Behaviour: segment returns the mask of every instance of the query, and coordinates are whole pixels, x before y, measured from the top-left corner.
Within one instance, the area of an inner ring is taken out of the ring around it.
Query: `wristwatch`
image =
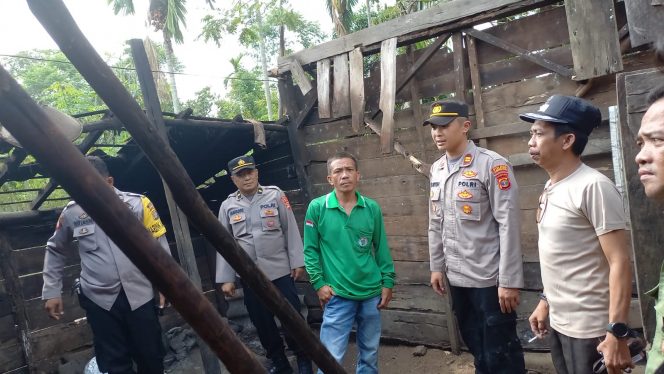
[[[625,323],[619,322],[609,323],[606,328],[608,332],[612,334],[617,338],[622,339],[630,337],[633,337],[634,333]]]

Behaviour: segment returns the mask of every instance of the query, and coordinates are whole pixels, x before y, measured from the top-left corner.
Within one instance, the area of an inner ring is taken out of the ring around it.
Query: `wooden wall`
[[[361,181],[359,188],[362,193],[377,200],[382,206],[388,238],[395,264],[398,281],[391,308],[383,313],[383,337],[444,346],[449,344],[443,301],[431,291],[427,237],[427,199],[429,195],[428,179],[415,171],[403,157],[395,153],[385,155],[381,153],[380,138],[365,128],[356,133],[352,130],[350,117],[320,120],[315,110],[302,130],[311,162],[308,171],[315,197],[328,192],[330,187],[325,180],[326,172],[324,161],[336,152],[345,150],[358,156]],[[537,230],[534,216],[537,200],[548,177],[544,171],[532,163],[527,154],[529,124],[520,121],[517,114],[535,110],[552,94],[574,95],[580,84],[487,43],[476,40],[477,71],[481,88],[474,95],[481,95],[484,128],[472,130],[471,137],[476,141],[486,142],[488,148],[508,157],[515,167],[516,178],[520,187],[523,257],[526,283],[518,313],[518,333],[525,347],[533,349],[546,348],[543,342],[525,343],[532,336],[527,320],[538,300],[537,293],[541,290],[537,246]],[[564,7],[552,7],[540,13],[499,24],[484,31],[530,51],[538,51],[541,56],[566,67],[571,67],[572,61]],[[429,109],[428,103],[439,97],[453,97],[459,81],[469,82],[461,90],[468,96],[473,124],[478,120],[471,90],[470,67],[466,61],[464,70],[454,69],[454,51],[441,48],[415,76],[417,98],[422,101],[421,110],[426,117]],[[602,126],[594,131],[584,157],[586,163],[613,178],[608,120],[608,106],[616,105],[615,76],[595,78],[585,98],[601,108],[605,120]],[[411,101],[411,92],[406,88],[397,95],[397,108],[402,108],[395,113],[395,138],[417,157],[430,164],[440,156],[431,141],[429,128],[421,128],[421,121],[414,118],[412,105],[421,105]],[[378,108],[380,89],[380,62],[369,66],[364,86],[368,113]],[[625,70],[639,69],[650,64],[650,56],[635,54],[624,57]],[[405,53],[397,56],[397,82],[412,65]],[[462,53],[467,56],[467,38]],[[619,28],[623,22],[624,16],[619,15]],[[423,50],[415,51],[416,60]]]

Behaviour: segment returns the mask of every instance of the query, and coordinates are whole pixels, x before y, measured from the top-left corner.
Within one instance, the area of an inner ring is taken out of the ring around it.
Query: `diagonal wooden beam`
[[[517,55],[527,60],[563,76],[572,78],[573,70],[549,60],[523,48],[485,32],[471,28],[463,30],[463,32],[475,38]]]
[[[399,94],[402,89],[408,85],[408,84],[415,75],[433,56],[440,48],[453,34],[446,34],[437,38],[418,59],[410,68],[402,81],[398,83],[396,90],[396,94]]]
[[[55,190],[59,185],[52,177],[47,184],[40,190],[35,198],[30,204],[30,210],[37,210]],[[103,134],[104,130],[96,130],[88,134],[81,143],[77,146],[81,152],[85,155],[90,148],[92,147],[102,134]]]

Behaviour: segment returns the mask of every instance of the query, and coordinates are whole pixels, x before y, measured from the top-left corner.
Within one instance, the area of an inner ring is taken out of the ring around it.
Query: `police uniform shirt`
[[[287,198],[283,192],[276,186],[259,186],[258,190],[251,200],[244,196],[238,191],[230,195],[221,205],[218,217],[223,226],[228,230],[257,265],[267,276],[271,281],[291,273],[291,269],[304,267],[303,246],[297,223]],[[217,254],[216,283],[235,282],[236,273],[221,255]]]
[[[429,210],[429,243],[431,271],[445,272],[452,286],[480,288],[495,286],[510,288],[519,288],[523,286],[523,275],[520,239],[520,212],[518,202],[518,189],[511,165],[499,154],[474,145],[470,140],[460,161],[448,169],[445,154],[431,166]]]
[[[73,250],[74,240],[78,241],[78,248],[81,261],[81,285],[83,294],[104,310],[111,309],[121,289],[124,289],[132,311],[143,305],[155,296],[151,283],[144,275],[79,205],[72,201],[64,209],[58,221],[54,234],[47,242],[43,274],[44,282],[42,297],[45,300],[61,296],[63,271],[66,260],[66,250]],[[170,250],[165,235],[166,231],[153,205],[146,196],[115,190],[117,195],[160,243],[170,256]]]

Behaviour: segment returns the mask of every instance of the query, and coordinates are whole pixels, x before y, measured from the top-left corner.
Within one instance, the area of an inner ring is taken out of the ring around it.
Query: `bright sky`
[[[175,76],[181,101],[193,98],[195,92],[209,85],[218,93],[223,93],[223,79],[233,71],[228,61],[239,54],[241,47],[233,41],[224,42],[220,48],[214,44],[195,40],[200,32],[202,17],[209,12],[209,8],[204,0],[188,0],[187,5],[187,27],[184,31],[185,44],[174,44],[175,54],[184,66],[184,73],[190,74]],[[134,0],[136,12],[134,16],[115,16],[106,0],[65,0],[66,5],[83,32],[102,56],[110,55],[119,56],[124,48],[126,40],[137,38],[143,39],[147,34],[155,41],[162,42],[161,33],[155,33],[145,23],[149,0]],[[0,13],[3,17],[0,27],[0,55],[13,55],[20,51],[34,49],[57,49],[56,45],[30,11],[25,0],[0,0]],[[324,32],[330,35],[332,28],[324,0],[289,0],[293,7],[304,15],[306,19],[318,22]],[[243,61],[246,66],[252,62],[246,56]],[[216,0],[217,4],[222,4],[229,0]]]

